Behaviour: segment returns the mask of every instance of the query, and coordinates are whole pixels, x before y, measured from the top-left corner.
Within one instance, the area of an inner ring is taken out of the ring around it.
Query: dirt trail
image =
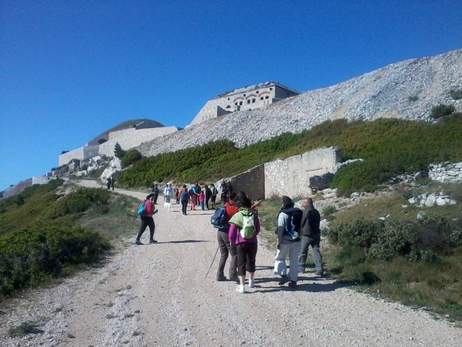
[[[204,275],[216,250],[216,235],[209,223],[209,212],[194,212],[184,218],[175,207],[171,212],[161,208],[156,218],[156,237],[160,243],[153,245],[136,246],[130,243],[103,267],[82,273],[54,287],[29,292],[23,297],[6,302],[5,314],[1,315],[0,346],[46,345],[73,346],[168,346],[185,345],[202,346],[267,345],[290,346],[302,345],[333,346],[460,346],[462,331],[441,320],[435,320],[426,312],[414,310],[399,304],[385,302],[340,286],[331,280],[318,279],[311,274],[303,275],[297,291],[279,287],[272,273],[273,252],[260,247],[257,256],[256,288],[245,294],[236,294],[234,282],[214,282],[216,263],[206,281]],[[48,318],[44,326],[45,333],[22,339],[10,339],[5,337],[7,326],[29,319],[39,320],[42,315]],[[145,193],[117,190],[118,192],[139,198],[144,197]],[[81,183],[93,187],[92,181]]]

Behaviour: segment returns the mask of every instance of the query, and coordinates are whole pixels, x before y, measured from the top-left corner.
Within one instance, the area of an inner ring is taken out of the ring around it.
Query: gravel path
[[[314,278],[312,274],[304,275],[296,292],[279,287],[271,272],[273,252],[260,246],[257,257],[256,288],[245,294],[237,294],[233,282],[214,282],[216,263],[208,278],[203,279],[216,249],[215,233],[209,224],[209,212],[195,212],[185,217],[175,207],[171,212],[161,208],[156,218],[158,244],[138,246],[129,241],[122,251],[111,257],[105,266],[80,273],[51,288],[28,291],[21,297],[2,303],[0,318],[0,346],[155,346],[191,345],[196,346],[264,345],[371,346],[461,346],[462,330],[442,320],[435,320],[426,312],[414,310],[399,304],[385,302],[340,286],[331,280]],[[6,336],[8,328],[26,320],[38,320],[45,333],[12,340]],[[118,190],[118,192],[141,198],[145,193]],[[91,187],[93,182],[84,182]]]

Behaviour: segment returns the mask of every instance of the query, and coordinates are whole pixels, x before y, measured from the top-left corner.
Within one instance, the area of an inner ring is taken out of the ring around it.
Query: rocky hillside
[[[329,119],[345,118],[351,120],[371,120],[379,118],[389,117],[418,120],[429,120],[431,107],[440,103],[453,104],[458,111],[462,110],[462,99],[456,100],[450,95],[450,91],[462,89],[462,48],[440,55],[408,60],[393,64],[333,86],[307,92],[258,110],[238,112],[205,122],[143,144],[139,148],[143,155],[148,156],[194,146],[220,139],[229,139],[239,146],[243,146],[287,132],[297,133]]]

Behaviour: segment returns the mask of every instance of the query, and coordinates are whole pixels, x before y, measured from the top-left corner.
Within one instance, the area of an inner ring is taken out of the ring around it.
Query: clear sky
[[[276,80],[300,91],[327,86],[403,59],[435,54],[462,47],[462,0],[437,0],[291,1],[154,0],[150,1],[80,1],[0,0],[0,190],[22,179],[41,174],[57,165],[57,155],[63,150],[78,147],[96,135],[123,120],[141,117],[155,119],[167,125],[186,126],[207,99],[229,89],[268,80]]]

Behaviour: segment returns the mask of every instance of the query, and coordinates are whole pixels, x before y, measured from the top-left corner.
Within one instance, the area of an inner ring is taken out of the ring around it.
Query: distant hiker
[[[111,177],[111,188],[114,192],[115,181],[114,177]]]
[[[302,274],[305,270],[309,246],[311,246],[313,250],[313,256],[317,275],[322,276],[323,272],[322,257],[320,251],[320,215],[318,211],[314,206],[312,198],[305,199],[302,205],[304,209],[301,224],[301,248],[299,260],[299,270]]]
[[[107,189],[110,190],[111,186],[111,179],[112,181],[111,177],[108,177],[107,179],[106,186],[107,184]]]
[[[229,279],[236,282],[239,281],[237,274],[237,263],[236,249],[235,245],[231,246],[228,236],[229,226],[229,221],[232,216],[238,212],[238,208],[233,201],[233,206],[228,205],[228,212],[225,207],[217,208],[211,218],[211,223],[217,230],[217,238],[219,250],[221,255],[216,278],[217,281],[226,281],[227,279],[224,274],[224,269],[229,255],[231,254],[231,257],[229,267]]]
[[[294,207],[294,203],[288,196],[282,196],[282,208],[278,215],[277,231],[278,241],[278,250],[275,258],[274,273],[281,275],[281,280],[278,284],[282,285],[289,282],[289,287],[295,288],[297,283],[299,266],[298,263],[300,251],[300,233],[301,221],[303,213],[300,209]],[[289,275],[287,276],[286,258],[289,257],[290,267]]]
[[[204,189],[205,191],[205,203],[207,210],[210,210],[209,202],[211,198],[212,194],[212,192],[208,185],[205,185]]]
[[[189,193],[191,202],[191,210],[195,210],[197,203],[197,196],[195,192],[194,187],[192,187],[189,189]]]
[[[170,184],[167,184],[164,189],[164,202],[168,204],[170,203],[171,197],[173,193],[172,189]]]
[[[221,187],[221,200],[224,205],[228,200],[229,196],[229,195],[227,182],[224,180],[221,184],[220,189]]]
[[[216,187],[212,183],[211,188],[211,199],[212,209],[215,209],[216,207],[216,200],[218,193],[218,191]]]
[[[240,282],[237,274],[237,250],[234,244],[229,243],[229,247],[228,249],[230,257],[229,270],[229,278],[231,281]],[[228,222],[239,210],[239,208],[236,203],[237,195],[235,192],[232,192],[224,206]],[[220,248],[222,259],[220,259],[219,271],[224,268],[228,254],[224,255],[225,249],[220,246]]]
[[[138,214],[141,218],[141,225],[138,234],[136,238],[136,245],[142,245],[141,241],[141,237],[147,227],[149,227],[150,235],[149,243],[158,243],[154,239],[155,225],[153,218],[153,214],[157,213],[157,210],[154,210],[154,198],[153,194],[149,194],[144,201],[139,205],[138,210]]]
[[[176,203],[177,205],[180,204],[180,197],[181,191],[179,186],[178,186],[176,187],[175,188],[175,193]]]
[[[244,192],[240,192],[237,200],[237,204],[240,210],[229,220],[230,226],[228,236],[230,243],[236,246],[237,252],[238,274],[240,283],[236,290],[240,293],[245,293],[245,282],[246,272],[249,272],[249,287],[253,289],[254,285],[255,264],[258,245],[257,236],[260,230],[260,223],[257,214],[251,208],[252,203],[251,202]]]
[[[182,208],[182,213],[183,215],[187,215],[187,206],[190,198],[190,194],[189,193],[186,185],[183,185],[183,187],[182,191],[180,195],[180,200]]]
[[[152,191],[154,203],[156,206],[157,202],[159,193],[159,189],[157,184],[154,184],[152,188]]]
[[[204,190],[201,190],[199,194],[199,200],[202,212],[203,211],[205,210],[205,194]]]

